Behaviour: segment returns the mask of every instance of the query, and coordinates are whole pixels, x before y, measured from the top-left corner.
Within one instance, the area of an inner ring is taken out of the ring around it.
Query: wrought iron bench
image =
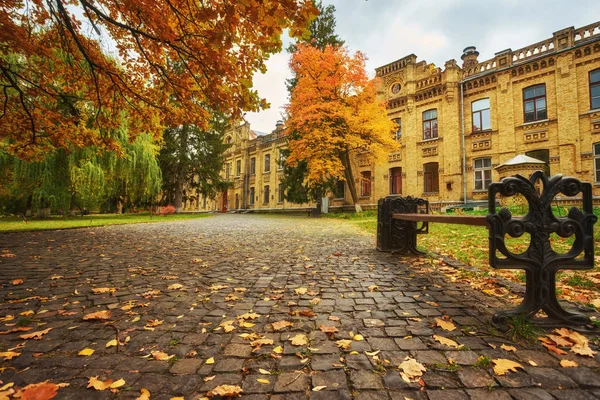
[[[555,176],[548,179],[542,171],[537,171],[528,179],[519,175],[491,184],[488,191],[488,216],[446,216],[429,214],[429,204],[427,200],[413,197],[389,196],[378,201],[377,250],[407,254],[424,254],[416,248],[418,234],[428,233],[428,222],[487,226],[489,235],[489,260],[491,267],[499,269],[524,269],[526,276],[526,288],[523,302],[515,309],[497,312],[492,319],[494,325],[502,327],[513,317],[522,316],[544,326],[572,325],[579,326],[590,324],[590,319],[581,313],[569,312],[562,308],[556,297],[555,275],[559,269],[585,270],[594,268],[594,245],[593,226],[598,218],[593,214],[591,185],[570,177]],[[506,207],[496,212],[496,194],[506,197],[522,195],[528,203],[528,213],[523,217],[514,217]],[[571,197],[581,195],[582,208],[572,207],[566,217],[557,217],[552,213],[551,202],[559,194]],[[505,242],[506,236],[519,237],[527,232],[531,238],[528,248],[523,253],[515,254],[508,249]],[[552,232],[564,238],[575,236],[574,243],[567,253],[556,253],[549,240]],[[534,318],[541,309],[547,314],[548,318]],[[535,187],[541,181],[541,194]]]

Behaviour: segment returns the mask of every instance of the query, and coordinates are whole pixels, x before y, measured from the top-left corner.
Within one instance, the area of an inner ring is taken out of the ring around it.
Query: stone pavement
[[[600,359],[572,354],[557,355],[536,344],[513,344],[488,325],[494,307],[512,307],[497,299],[472,290],[468,285],[450,282],[444,275],[416,260],[375,252],[374,238],[339,220],[253,215],[221,215],[210,218],[177,222],[0,235],[0,352],[14,351],[21,355],[0,362],[0,386],[12,382],[18,387],[45,381],[70,384],[59,389],[57,399],[137,398],[142,388],[149,391],[152,399],[201,398],[216,387],[226,384],[239,386],[245,399],[500,399],[600,399]],[[402,380],[398,367],[409,356],[427,368],[420,379]],[[490,359],[513,359],[525,368],[500,376],[494,373]],[[90,377],[126,381],[119,389],[99,391],[87,387]],[[109,321],[83,320],[83,316],[96,311],[110,311]],[[434,334],[449,338],[464,346],[458,350],[433,339]],[[435,320],[452,321],[457,328],[450,332],[439,327]],[[576,360],[578,368],[562,368],[558,363],[563,359]],[[121,349],[107,345],[119,330]],[[37,340],[19,337],[49,329]],[[95,350],[90,356],[77,355],[83,349]],[[515,346],[517,351],[503,350],[502,344]],[[18,328],[31,330],[6,332]]]

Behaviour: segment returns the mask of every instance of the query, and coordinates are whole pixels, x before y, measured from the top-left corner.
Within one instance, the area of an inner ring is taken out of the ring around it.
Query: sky
[[[492,58],[496,52],[509,48],[515,50],[551,37],[553,32],[572,26],[577,28],[600,20],[600,0],[505,0],[501,1],[481,0],[323,0],[324,5],[333,4],[336,8],[337,33],[352,51],[360,51],[368,55],[367,68],[374,76],[374,69],[410,54],[415,54],[418,61],[424,60],[443,68],[445,61],[455,59],[461,65],[460,57],[464,48],[472,45],[478,47],[480,61]],[[288,65],[289,55],[285,50],[267,60],[267,73],[255,75],[254,87],[271,105],[270,109],[255,113],[247,113],[245,117],[252,129],[268,133],[274,129],[276,121],[282,119],[283,107],[289,101],[284,79],[292,77]],[[287,47],[289,40],[286,36],[283,48]]]

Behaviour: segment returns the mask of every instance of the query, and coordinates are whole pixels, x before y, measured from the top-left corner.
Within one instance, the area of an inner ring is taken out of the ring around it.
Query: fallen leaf
[[[436,335],[433,335],[433,339],[441,343],[442,344],[450,347],[459,348],[462,346],[457,343],[457,342],[448,338]]]
[[[280,346],[278,346],[273,349],[274,354],[275,353],[280,354],[283,352],[283,348]]]
[[[49,332],[53,328],[47,328],[47,329],[40,331],[38,331],[27,334],[20,335],[21,338],[26,339],[33,339],[37,340],[41,339],[41,337]]]
[[[250,328],[254,326],[255,326],[255,324],[245,321],[239,321],[238,323],[241,328]]]
[[[508,351],[516,352],[517,350],[517,348],[516,347],[503,344],[502,343],[501,347],[503,350]]]
[[[291,344],[295,346],[300,346],[308,344],[308,338],[303,334],[297,334],[297,335],[291,338]]]
[[[242,388],[238,386],[228,385],[221,385],[216,387],[207,393],[207,396],[211,397],[215,396],[230,397],[237,396],[243,392]]]
[[[110,319],[111,315],[111,312],[107,310],[102,310],[104,311],[100,311],[87,314],[83,316],[83,320],[106,320]]]
[[[288,321],[284,320],[280,321],[279,321],[272,323],[272,326],[275,331],[278,331],[287,327],[292,326],[292,323]]]
[[[46,382],[42,382],[44,383],[32,384],[27,386],[21,390],[21,400],[44,400],[51,399],[55,397],[60,386],[56,384]]]
[[[104,288],[92,288],[92,292],[95,294],[101,294],[110,292],[111,290],[114,291],[113,289],[106,287],[102,287]]]
[[[334,316],[330,316],[329,315],[328,320],[335,321],[340,321],[340,317]]]
[[[313,388],[312,391],[317,392],[322,390],[326,388],[328,386],[317,386]]]
[[[336,327],[332,326],[330,326],[320,325],[319,328],[322,332],[332,334],[336,332],[338,332],[338,330]]]
[[[106,348],[117,346],[117,344],[118,344],[116,339],[113,339],[106,343]]]
[[[14,279],[16,280],[12,280],[11,283],[14,286],[20,285],[25,281],[22,279]]]
[[[19,315],[27,317],[32,315],[35,313],[31,310],[30,310],[23,312],[19,314]]]
[[[578,366],[578,363],[574,361],[564,359],[560,361],[560,363],[561,367],[565,368],[576,367]]]
[[[359,334],[355,334],[357,335],[353,335],[352,338],[353,341],[363,341],[364,339],[363,335]]]
[[[418,381],[423,374],[427,370],[424,365],[418,362],[414,358],[406,357],[404,361],[399,365],[400,374],[403,380],[408,383]]]
[[[93,377],[90,377],[89,379],[87,388],[93,388],[99,391],[101,391],[105,390],[109,388],[113,382],[113,380],[109,379],[105,381],[100,381],[97,376]]]
[[[336,345],[340,348],[344,349],[348,349],[351,346],[352,340],[342,339],[344,340],[340,340],[336,341]]]
[[[160,351],[152,351],[151,354],[154,359],[158,361],[164,361],[168,360],[173,356],[169,356],[167,353]]]
[[[491,361],[496,365],[493,368],[495,374],[501,376],[505,374],[510,371],[517,372],[517,368],[523,369],[522,365],[511,360],[505,359],[495,359]]]
[[[110,385],[110,388],[113,389],[121,387],[125,385],[125,380],[121,378],[121,379],[118,380],[114,382]]]
[[[10,351],[6,352],[0,352],[0,358],[2,358],[4,360],[10,360],[13,358],[18,357],[21,353],[14,352]]]
[[[437,326],[438,326],[447,331],[454,331],[456,328],[454,324],[450,321],[447,321],[439,318],[435,318],[435,319]]]
[[[204,378],[203,381],[206,382],[211,381],[217,376],[215,375],[211,376],[209,376]]]
[[[376,285],[372,285],[368,287],[369,292],[374,292],[378,290],[380,288]]]
[[[95,351],[94,349],[86,348],[82,350],[77,354],[80,356],[88,356],[92,355]]]
[[[259,383],[266,384],[270,384],[270,381],[267,379],[258,378],[257,380]]]
[[[210,365],[215,363],[214,357],[212,357],[208,359],[205,362],[205,364]]]
[[[148,327],[155,327],[160,325],[163,324],[164,320],[148,320],[148,321],[145,326]]]
[[[295,293],[298,294],[302,295],[307,294],[305,293],[309,290],[306,288],[303,287],[295,289]]]
[[[254,313],[247,313],[237,316],[238,319],[242,319],[246,320],[248,319],[252,320],[256,319],[260,317],[260,314]]]
[[[528,363],[533,366],[537,366],[538,364],[535,362],[531,360],[529,360]]]
[[[149,400],[150,398],[150,393],[147,389],[143,388],[142,388],[140,392],[140,396],[139,396],[134,400]]]
[[[169,285],[168,288],[170,290],[175,290],[182,289],[184,285],[176,283],[175,284]]]

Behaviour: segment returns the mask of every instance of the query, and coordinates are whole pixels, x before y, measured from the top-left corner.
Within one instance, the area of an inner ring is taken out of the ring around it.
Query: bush
[[[157,214],[164,216],[173,214],[175,212],[175,208],[174,206],[169,204],[169,205],[163,207],[159,207],[157,211]]]

